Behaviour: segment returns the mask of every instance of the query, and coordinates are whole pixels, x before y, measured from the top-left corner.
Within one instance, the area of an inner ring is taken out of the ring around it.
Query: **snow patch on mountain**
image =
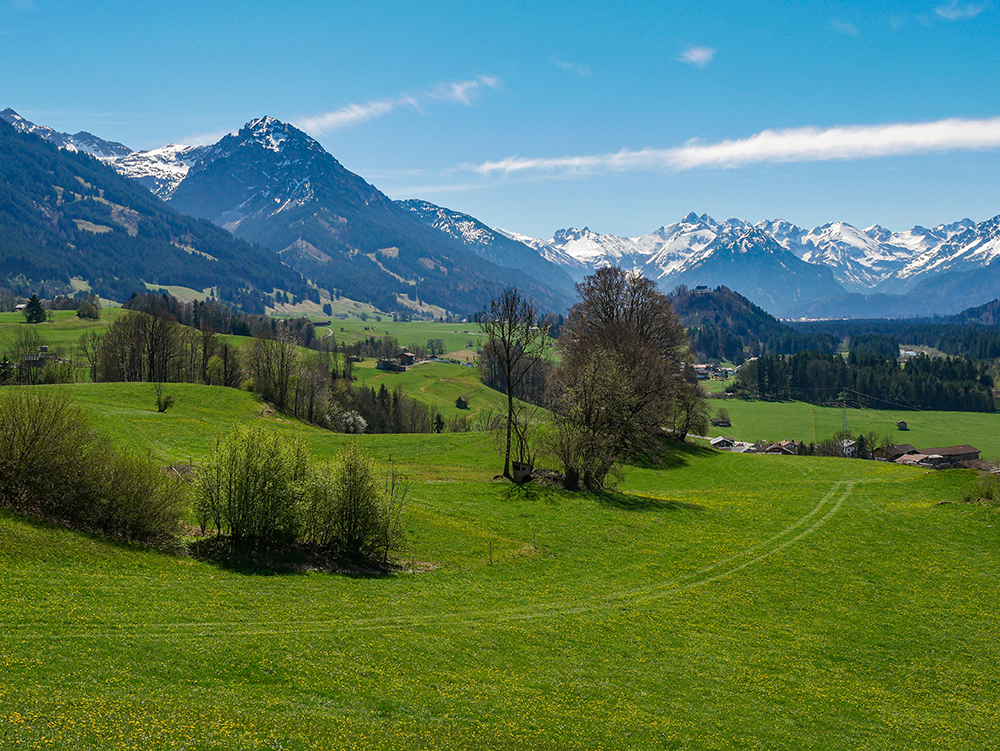
[[[104,160],[122,175],[136,180],[142,184],[163,200],[168,200],[186,176],[193,165],[202,158],[210,147],[172,144],[162,147],[146,151],[133,152],[125,156],[111,158]]]
[[[105,160],[125,156],[131,153],[131,149],[118,142],[106,141],[86,131],[81,131],[75,134],[61,133],[49,127],[35,124],[27,120],[12,109],[8,108],[0,112],[0,117],[21,132],[30,133],[40,137],[67,151],[88,153],[100,159]]]

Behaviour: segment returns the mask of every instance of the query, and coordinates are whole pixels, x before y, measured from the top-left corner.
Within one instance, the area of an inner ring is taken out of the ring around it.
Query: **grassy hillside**
[[[354,373],[358,383],[377,389],[383,384],[390,390],[398,386],[415,399],[437,409],[445,419],[461,416],[473,417],[483,410],[506,411],[506,397],[499,392],[488,388],[480,381],[478,369],[450,363],[427,363],[414,366],[404,373],[396,373],[376,370],[374,360],[367,360],[356,367]],[[455,407],[455,400],[464,396],[469,404],[469,410],[461,410]]]
[[[690,447],[659,469],[629,467],[622,495],[604,498],[490,482],[497,459],[481,434],[360,437],[383,462],[391,454],[412,480],[406,524],[417,573],[372,579],[316,574],[253,576],[180,557],[129,548],[0,513],[0,662],[0,747],[113,748],[469,748],[484,749],[755,748],[985,748],[1000,728],[994,602],[1000,558],[1000,518],[993,509],[937,503],[957,499],[973,475],[965,470],[933,473],[882,464],[829,459],[729,455]],[[120,442],[151,449],[162,459],[199,457],[215,426],[234,419],[267,420],[280,430],[304,436],[317,454],[331,454],[346,438],[268,415],[247,393],[193,386],[179,390],[177,407],[161,416],[153,411],[151,387],[83,384],[72,388],[85,407]]]
[[[855,434],[862,431],[872,431],[889,435],[897,444],[909,443],[921,448],[953,445],[972,444],[981,450],[983,458],[1000,458],[1000,414],[907,410],[891,411],[848,408],[847,413],[848,430]],[[823,407],[801,402],[779,402],[730,400],[709,400],[710,411],[713,415],[719,407],[728,410],[732,419],[732,428],[710,428],[709,436],[726,435],[749,441],[791,439],[809,442],[818,442],[841,430],[843,422],[843,410],[836,407]],[[907,421],[910,431],[898,431],[895,424],[900,420]]]
[[[344,320],[333,320],[330,327],[338,342],[354,343],[372,336],[379,338],[389,335],[396,337],[402,347],[426,346],[429,339],[442,339],[447,353],[458,353],[469,350],[473,351],[485,340],[482,332],[477,324],[470,323],[460,324],[447,324],[422,321],[402,322],[397,323],[385,316],[381,322],[370,316],[365,322],[358,318]],[[322,327],[316,332],[321,336],[326,332]],[[457,355],[457,359],[471,359]]]
[[[55,347],[67,347],[75,345],[82,334],[90,330],[95,330],[101,333],[108,329],[116,316],[122,315],[121,308],[106,308],[102,311],[100,320],[81,319],[77,317],[76,311],[51,311],[53,320],[35,324],[26,323],[23,313],[0,313],[0,350],[7,350],[13,343],[19,329],[29,329],[37,333],[46,344]]]

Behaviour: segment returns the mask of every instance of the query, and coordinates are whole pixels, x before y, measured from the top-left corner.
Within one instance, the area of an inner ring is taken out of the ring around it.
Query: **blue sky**
[[[835,2],[595,3],[203,2],[144,3],[0,0],[0,105],[62,131],[86,130],[141,150],[173,142],[210,142],[263,113],[296,123],[316,136],[343,164],[395,198],[419,197],[472,214],[489,224],[544,237],[568,225],[628,236],[649,232],[694,210],[718,218],[784,218],[808,228],[831,220],[898,229],[1000,214],[1000,2]]]

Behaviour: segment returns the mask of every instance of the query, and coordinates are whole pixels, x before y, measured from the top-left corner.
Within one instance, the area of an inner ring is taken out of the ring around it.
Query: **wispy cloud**
[[[468,106],[474,102],[479,92],[486,88],[498,88],[500,84],[499,79],[493,76],[480,76],[474,79],[456,82],[440,83],[428,90],[414,95],[404,94],[389,98],[360,103],[353,103],[336,110],[318,115],[299,119],[294,124],[298,127],[316,136],[390,114],[400,108],[409,108],[421,111],[424,106],[432,102],[458,103]]]
[[[711,48],[696,46],[691,46],[684,51],[677,59],[678,61],[694,65],[700,67],[706,66],[714,57],[716,50]]]
[[[833,31],[839,34],[847,36],[859,37],[860,33],[855,25],[849,22],[844,22],[838,19],[832,19],[830,26]]]
[[[515,157],[463,167],[484,176],[496,174],[541,173],[557,176],[646,171],[677,171],[714,168],[733,169],[761,163],[848,160],[962,150],[982,150],[1000,148],[1000,118],[974,120],[953,118],[934,122],[834,127],[825,129],[810,127],[780,130],[766,130],[743,139],[727,140],[709,144],[691,141],[680,147],[661,149],[624,150],[607,154],[545,158],[529,158]]]
[[[588,77],[592,75],[592,71],[588,65],[583,65],[565,61],[557,57],[554,57],[550,59],[551,64],[565,71],[573,73],[583,77]]]
[[[964,3],[957,0],[952,0],[952,2],[935,8],[935,13],[939,16],[948,20],[958,20],[972,18],[979,14],[988,7],[988,3]]]

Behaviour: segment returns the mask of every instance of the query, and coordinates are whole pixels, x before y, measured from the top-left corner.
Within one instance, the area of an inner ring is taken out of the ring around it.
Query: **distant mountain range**
[[[968,219],[930,229],[915,227],[904,232],[891,232],[877,225],[861,230],[840,221],[807,230],[780,219],[753,224],[736,218],[721,222],[692,212],[679,221],[637,238],[597,234],[588,228],[559,230],[550,240],[526,237],[504,230],[498,231],[520,240],[579,278],[606,264],[639,270],[668,291],[679,284],[725,286],[736,289],[773,314],[789,317],[864,317],[951,314],[1000,296],[1000,264],[992,263],[1000,254],[1000,216],[977,224]]]
[[[638,270],[669,291],[679,285],[733,288],[771,313],[785,317],[864,317],[950,314],[1000,297],[1000,216],[977,224],[966,218],[952,224],[894,232],[876,225],[861,230],[841,221],[806,230],[782,219],[751,223],[738,219],[717,220],[693,213],[640,237],[623,237],[574,228],[560,230],[548,241],[486,226],[474,217],[421,200],[393,201],[339,163],[308,135],[273,118],[259,118],[211,146],[170,145],[141,153],[83,132],[71,135],[33,124],[8,108],[0,116],[23,132],[36,134],[63,149],[89,153],[144,186],[183,213],[211,220],[241,238],[264,245],[319,286],[390,309],[426,305],[467,312],[480,307],[502,285],[515,284],[546,309],[563,310],[573,301],[573,283],[606,264]]]

